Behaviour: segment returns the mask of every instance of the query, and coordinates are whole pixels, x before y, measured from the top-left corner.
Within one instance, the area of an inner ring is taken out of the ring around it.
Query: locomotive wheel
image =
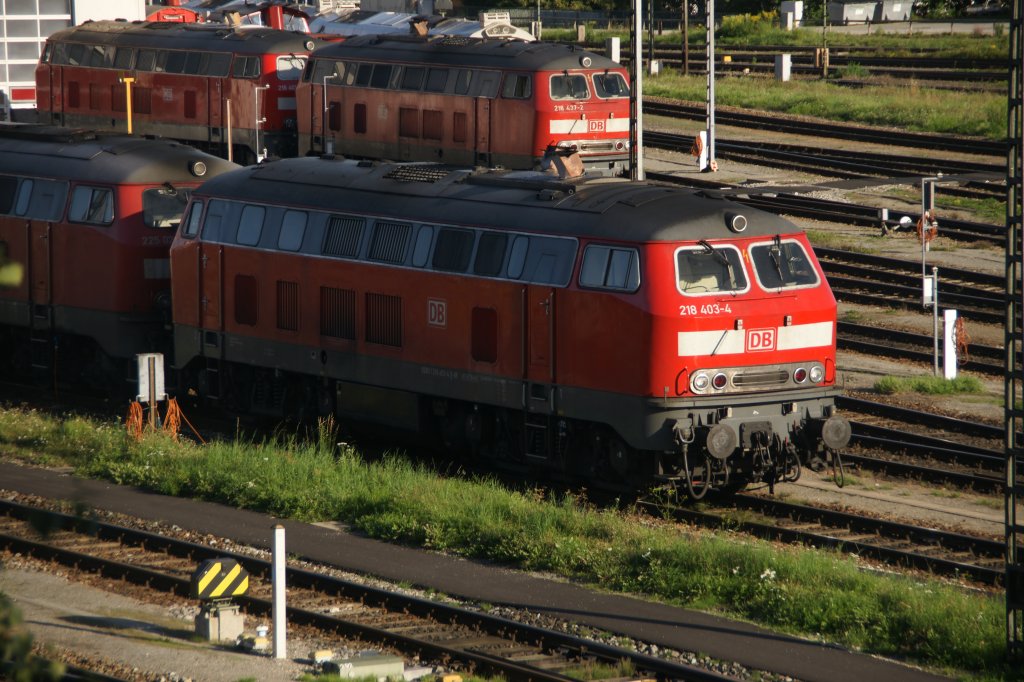
[[[614,476],[621,478],[628,476],[632,467],[632,454],[630,448],[619,438],[613,436],[608,443],[607,459],[610,469]]]

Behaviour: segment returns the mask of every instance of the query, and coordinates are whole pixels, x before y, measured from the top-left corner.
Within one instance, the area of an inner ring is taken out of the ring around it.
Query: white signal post
[[[645,177],[643,162],[642,85],[643,60],[642,44],[642,0],[633,0],[632,7],[634,20],[631,31],[631,49],[632,57],[630,67],[631,86],[630,90],[631,110],[630,133],[630,156],[631,180],[638,181],[643,181]]]
[[[707,80],[706,125],[706,134],[705,147],[707,151],[707,165],[700,170],[705,171],[709,170],[713,171],[717,170],[717,162],[715,156],[715,55],[714,38],[715,31],[714,8],[714,0],[706,0],[706,58]]]
[[[273,636],[273,654],[275,659],[283,659],[287,657],[286,643],[287,623],[286,592],[286,565],[285,542],[285,527],[279,524],[274,527],[274,536],[272,554],[272,606]]]

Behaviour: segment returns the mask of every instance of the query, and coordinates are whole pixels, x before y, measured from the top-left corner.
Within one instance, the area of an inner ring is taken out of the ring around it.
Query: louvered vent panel
[[[397,347],[402,347],[402,320],[401,297],[369,293],[366,296],[366,338],[367,342]]]
[[[328,287],[320,287],[320,333],[324,336],[355,340],[355,291]]]

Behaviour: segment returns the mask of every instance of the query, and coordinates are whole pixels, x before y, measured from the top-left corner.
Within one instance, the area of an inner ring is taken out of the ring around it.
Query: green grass
[[[968,135],[997,139],[1004,139],[1006,131],[1006,96],[1001,94],[981,92],[961,92],[956,95],[915,85],[905,86],[874,86],[853,90],[825,81],[792,80],[785,82],[767,78],[718,78],[715,88],[717,104],[822,118],[853,123],[897,127],[914,131]],[[658,76],[646,77],[643,82],[644,97],[655,96],[672,99],[703,102],[706,97],[706,79],[702,76],[682,76],[671,70],[663,70]]]
[[[909,658],[937,668],[984,672],[991,679],[1017,679],[1004,666],[1004,607],[1001,599],[938,581],[868,573],[842,553],[777,546],[751,538],[692,531],[646,518],[644,523],[626,513],[592,507],[583,499],[531,490],[511,490],[489,479],[444,478],[395,454],[370,462],[349,447],[335,448],[336,436],[326,424],[312,443],[282,437],[276,442],[224,442],[201,446],[177,442],[156,433],[138,443],[119,436],[117,425],[96,422],[92,438],[83,419],[51,420],[30,410],[0,410],[0,438],[8,455],[33,463],[70,464],[78,474],[141,487],[161,493],[198,498],[306,521],[338,520],[374,538],[500,563],[525,570],[550,572],[605,590],[635,594],[673,604],[711,611],[877,654]]]
[[[867,254],[877,253],[878,249],[868,242],[872,239],[879,239],[879,235],[871,236],[852,236],[821,230],[807,229],[806,234],[814,247],[823,248],[832,248]]]
[[[934,395],[949,395],[971,393],[982,393],[984,389],[983,385],[976,377],[965,375],[960,375],[951,380],[932,375],[923,375],[912,377],[901,377],[887,376],[877,381],[874,385],[876,391],[883,394],[893,394],[903,392],[913,392]]]
[[[898,57],[917,55],[919,50],[927,50],[929,56],[976,58],[1005,58],[1009,55],[1008,34],[989,36],[973,34],[915,34],[912,29],[909,34],[885,33],[827,33],[826,46],[851,46],[875,48],[875,52],[865,55]],[[751,46],[775,45],[784,46],[821,47],[823,43],[819,18],[815,27],[785,31],[777,27],[778,18],[775,12],[756,15],[737,15],[725,17],[715,36],[717,51],[725,51]],[[602,47],[606,38],[619,37],[624,48],[629,45],[629,29],[621,26],[609,28],[589,23],[586,34],[587,46]],[[681,37],[676,25],[665,23],[666,30],[654,36],[656,46],[666,48],[680,46]],[[577,35],[575,29],[543,29],[543,40],[575,43]],[[704,50],[705,29],[703,25],[691,23],[689,27],[689,42],[691,49]],[[645,30],[642,43],[646,46],[648,34]],[[805,17],[806,21],[813,23],[813,19]]]

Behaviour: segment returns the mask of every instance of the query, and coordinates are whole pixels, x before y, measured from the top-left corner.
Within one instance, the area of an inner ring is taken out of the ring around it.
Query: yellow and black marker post
[[[201,611],[195,618],[196,633],[212,641],[235,640],[242,634],[244,627],[244,619],[237,605],[231,603],[232,598],[245,595],[249,586],[249,574],[236,560],[227,558],[205,560],[192,575],[190,585],[190,596],[204,602]]]

